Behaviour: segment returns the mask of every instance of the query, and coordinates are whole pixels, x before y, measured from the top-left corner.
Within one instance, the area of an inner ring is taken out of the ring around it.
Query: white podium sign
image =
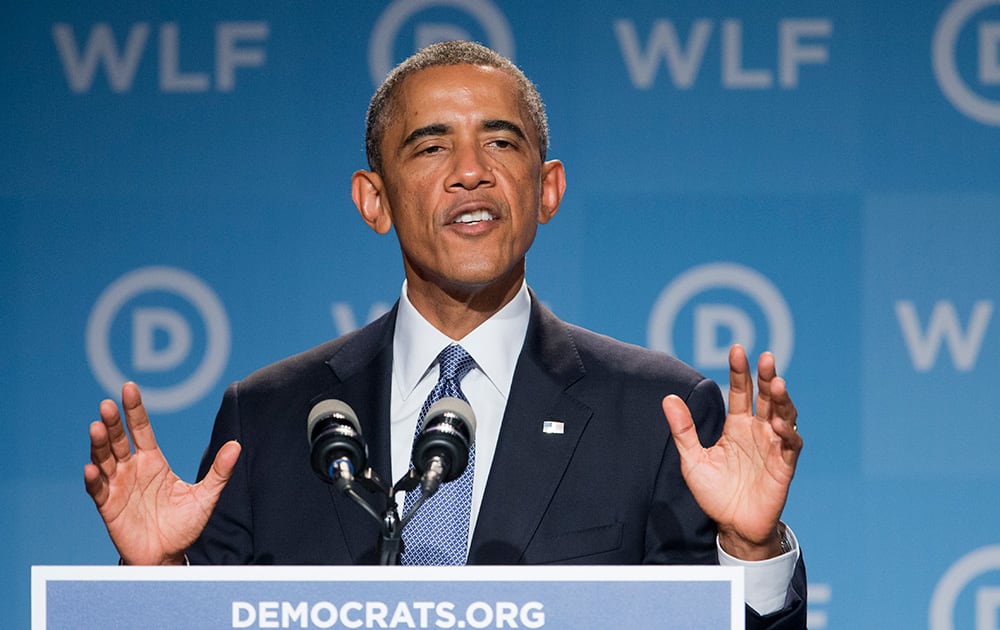
[[[544,628],[552,630],[667,628],[736,630],[744,628],[744,586],[742,569],[724,567],[632,566],[379,567],[331,566],[146,567],[38,566],[32,568],[32,628],[36,630],[196,629],[265,628],[366,628],[421,629]]]

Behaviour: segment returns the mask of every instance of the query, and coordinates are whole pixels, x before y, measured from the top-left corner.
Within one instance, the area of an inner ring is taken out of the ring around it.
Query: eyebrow
[[[510,121],[499,119],[491,119],[483,122],[482,127],[484,130],[491,131],[508,131],[514,134],[523,140],[527,140],[526,134],[523,131],[520,126]]]
[[[446,135],[452,131],[452,127],[443,123],[435,123],[415,129],[404,140],[401,146],[405,147],[411,145],[425,137],[439,135]],[[480,128],[486,131],[509,131],[524,140],[528,140],[525,134],[520,126],[510,121],[499,119],[491,119],[483,121]]]
[[[451,131],[451,127],[442,123],[435,123],[423,127],[417,128],[406,137],[401,145],[404,147],[409,146],[424,137],[438,135],[445,135]]]

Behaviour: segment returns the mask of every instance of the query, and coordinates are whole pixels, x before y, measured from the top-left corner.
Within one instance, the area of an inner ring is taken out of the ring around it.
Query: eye
[[[491,141],[490,144],[494,147],[500,149],[509,149],[515,147],[514,143],[506,139],[500,138]]]

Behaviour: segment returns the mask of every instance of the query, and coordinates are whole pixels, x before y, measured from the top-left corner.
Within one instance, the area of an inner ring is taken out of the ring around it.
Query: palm
[[[775,375],[773,357],[766,353],[759,361],[759,391],[754,412],[753,387],[748,364],[742,348],[735,345],[730,354],[730,382],[729,411],[722,435],[715,445],[705,449],[699,443],[688,408],[678,397],[669,395],[664,401],[664,408],[681,455],[683,475],[696,500],[708,516],[716,522],[721,536],[734,537],[744,544],[762,546],[773,545],[777,538],[774,534],[784,506],[802,442],[795,428],[797,413],[788,396],[784,381]]]
[[[159,562],[161,558],[176,556],[189,546],[203,527],[208,515],[202,510],[195,492],[172,472],[160,453],[137,452],[126,462],[119,462],[115,473],[109,480],[107,502],[97,506],[112,538],[119,546],[119,552],[133,564],[146,564]],[[133,536],[134,532],[142,532],[142,536]]]
[[[157,446],[137,389],[131,384],[123,388],[123,407],[135,447],[132,453],[117,408],[110,400],[101,404],[102,421],[91,425],[91,463],[85,469],[85,483],[122,558],[130,564],[176,563],[182,560],[184,551],[201,533],[238,456],[239,446],[223,446],[210,473],[200,484],[187,484],[175,475]]]

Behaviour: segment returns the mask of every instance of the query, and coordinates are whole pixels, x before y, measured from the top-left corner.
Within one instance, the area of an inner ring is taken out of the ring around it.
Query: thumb
[[[682,399],[672,394],[665,397],[662,402],[662,408],[681,457],[686,458],[695,452],[700,451],[702,447],[689,409]]]
[[[234,440],[230,440],[223,445],[218,452],[209,471],[199,484],[206,498],[213,506],[227,483],[231,477],[241,451],[241,445]]]

